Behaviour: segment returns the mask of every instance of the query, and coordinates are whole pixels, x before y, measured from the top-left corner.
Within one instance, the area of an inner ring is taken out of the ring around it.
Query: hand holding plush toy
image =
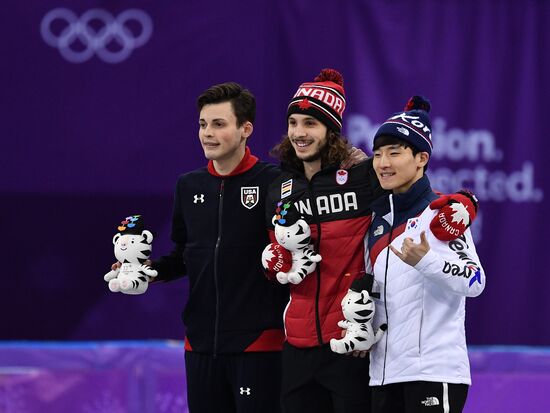
[[[275,236],[277,244],[273,243],[268,245],[264,250],[262,257],[262,261],[265,269],[270,271],[277,270],[276,278],[282,285],[287,283],[298,284],[309,274],[315,270],[317,262],[321,261],[322,257],[313,250],[310,244],[311,231],[307,222],[300,217],[297,211],[290,202],[283,203],[281,200],[277,205],[276,214],[273,218]],[[288,263],[288,254],[282,250],[290,252],[292,256],[290,269]],[[275,260],[270,256],[277,252],[278,258]],[[277,261],[280,269],[270,263]]]
[[[354,281],[342,301],[342,309],[345,319],[338,322],[338,326],[345,329],[345,336],[341,339],[330,339],[330,346],[332,351],[338,353],[343,354],[355,351],[367,351],[382,338],[387,328],[387,324],[382,324],[375,333],[371,322],[374,316],[375,310],[375,305],[371,297],[375,295],[372,291],[372,287],[374,280],[372,274],[367,274],[362,278]]]
[[[120,292],[133,295],[142,294],[147,290],[150,279],[157,276],[157,271],[144,264],[151,254],[153,235],[150,231],[144,229],[143,218],[139,215],[132,215],[125,218],[118,227],[119,232],[113,238],[114,250],[115,256],[122,265],[106,274],[103,279],[109,283],[109,289],[113,292]]]

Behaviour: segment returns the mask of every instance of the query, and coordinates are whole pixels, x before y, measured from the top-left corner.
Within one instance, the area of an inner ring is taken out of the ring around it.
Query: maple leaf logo
[[[452,221],[450,222],[455,223],[462,224],[466,226],[470,225],[470,220],[469,215],[467,209],[462,203],[458,202],[450,205],[450,207],[453,211],[452,217]]]
[[[272,249],[270,249],[268,253],[266,253],[264,257],[267,263],[274,261],[275,256]]]
[[[299,105],[298,105],[301,110],[305,110],[309,109],[312,105],[311,104],[308,100],[309,99],[305,98],[301,101],[300,101]]]

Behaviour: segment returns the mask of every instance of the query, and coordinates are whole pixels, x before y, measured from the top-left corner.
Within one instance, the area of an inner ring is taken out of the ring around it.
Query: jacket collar
[[[252,155],[248,145],[245,150],[245,153],[242,159],[235,169],[227,175],[222,175],[217,172],[214,167],[213,161],[211,159],[208,163],[207,169],[210,174],[217,177],[228,177],[232,176],[239,175],[251,169],[259,160],[256,156]]]
[[[384,216],[390,213],[394,214],[399,212],[406,211],[413,207],[418,201],[421,198],[431,191],[431,186],[427,176],[423,175],[420,179],[413,184],[406,193],[391,194],[387,197],[380,197],[372,203],[372,209],[377,215]]]

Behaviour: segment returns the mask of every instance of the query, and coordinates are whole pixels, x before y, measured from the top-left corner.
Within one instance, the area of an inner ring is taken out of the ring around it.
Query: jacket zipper
[[[317,263],[316,272],[317,282],[317,286],[315,300],[315,320],[317,337],[319,345],[321,346],[324,344],[322,336],[322,332],[320,319],[319,304],[320,294],[321,276],[320,263]],[[315,205],[317,204],[313,202],[312,210],[312,214],[317,228],[317,239],[315,245],[315,249],[318,254],[320,250],[321,232],[321,226]],[[310,200],[315,199],[311,197],[314,193],[311,181],[308,181],[308,197]]]
[[[390,249],[389,246],[391,245],[395,219],[393,209],[393,200],[390,194],[390,204],[392,216],[392,220],[390,228],[389,238],[389,242],[387,248],[387,252],[385,265],[384,288],[384,305],[386,320],[388,327],[385,336],[385,344],[384,359],[383,370],[382,381],[381,385],[384,385],[385,379],[385,375],[386,363],[388,348],[388,337],[390,329],[389,326],[390,325],[389,321],[387,303],[387,284],[388,280],[387,277],[388,273]]]
[[[214,254],[214,277],[215,297],[216,301],[215,308],[214,341],[213,346],[213,357],[216,358],[217,356],[218,332],[219,326],[219,315],[220,311],[219,306],[220,297],[218,281],[218,262],[219,248],[221,240],[222,232],[222,218],[223,206],[224,184],[223,178],[221,181],[219,194],[218,215],[218,230],[217,237]]]

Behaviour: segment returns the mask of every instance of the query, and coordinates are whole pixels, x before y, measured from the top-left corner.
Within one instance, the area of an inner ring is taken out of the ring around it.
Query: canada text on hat
[[[313,82],[308,82],[301,84],[288,106],[287,117],[294,113],[311,115],[325,124],[330,129],[337,131],[341,131],[342,127],[342,117],[346,105],[345,94],[343,86],[343,77],[339,72],[333,69],[323,69]]]

